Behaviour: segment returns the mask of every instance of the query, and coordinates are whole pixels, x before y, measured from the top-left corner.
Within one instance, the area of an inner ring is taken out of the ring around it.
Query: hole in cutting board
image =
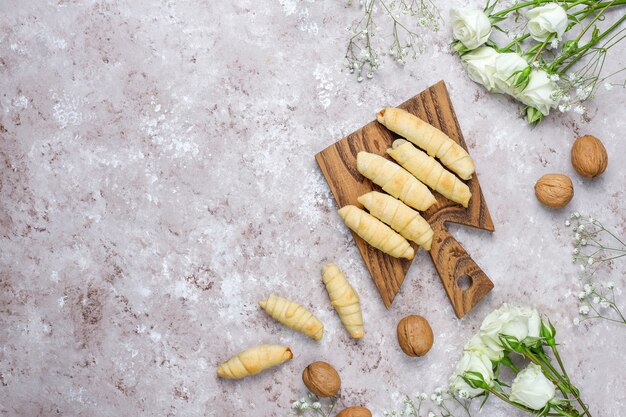
[[[458,277],[456,281],[458,287],[463,291],[465,291],[471,287],[473,283],[473,281],[471,277],[467,275],[463,275],[459,277]]]

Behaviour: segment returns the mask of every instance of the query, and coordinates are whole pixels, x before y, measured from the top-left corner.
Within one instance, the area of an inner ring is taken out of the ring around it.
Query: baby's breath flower
[[[565,226],[569,227],[571,224],[570,220],[565,220]]]
[[[592,300],[594,304],[596,304],[600,303],[600,297],[598,296],[593,297],[593,300]]]
[[[604,88],[608,91],[612,90],[613,86],[611,83],[607,82],[604,83]]]
[[[571,108],[571,105],[569,104],[561,104],[558,106],[558,110],[562,113],[568,112]]]
[[[583,231],[585,230],[585,226],[584,224],[580,224],[578,227],[578,230],[582,232]]]
[[[437,417],[435,413],[431,412],[429,412],[428,415],[428,417]]]
[[[571,218],[575,218],[577,219],[581,217],[580,213],[576,211],[574,212],[573,212],[571,216],[573,217]]]
[[[588,295],[592,293],[595,289],[594,285],[590,284],[585,284],[583,288],[585,293]]]
[[[575,235],[574,236],[576,241],[580,241],[582,237],[580,233],[575,233]]]
[[[577,316],[573,321],[574,325],[578,326],[580,324],[580,320]]]
[[[573,254],[576,255],[580,254],[580,247],[579,249],[578,247],[574,249]]]
[[[422,401],[426,400],[428,396],[427,395],[426,393],[420,393],[418,397],[419,400]]]
[[[439,388],[436,388],[434,392],[438,395],[441,395],[443,393],[443,389],[441,387],[437,387]]]
[[[585,315],[585,316],[589,314],[590,310],[589,306],[585,305],[584,305],[579,308],[579,312],[581,315]]]
[[[589,257],[587,261],[587,262],[589,265],[593,265],[595,260],[594,259],[593,257]]]
[[[575,113],[580,114],[584,114],[586,109],[585,108],[585,107],[579,104],[575,106],[574,109],[573,109]]]
[[[580,301],[581,299],[581,301],[585,299],[586,298],[588,294],[585,292],[580,292],[577,296]]]
[[[432,393],[430,397],[431,401],[436,401],[437,395],[438,394]]]
[[[313,409],[317,410],[321,409],[321,403],[317,402],[314,402],[311,406]]]
[[[554,49],[558,48],[559,44],[559,40],[557,39],[552,39],[550,43],[551,48]]]
[[[600,306],[605,309],[610,307],[610,302],[608,300],[604,299],[603,298],[600,302]]]
[[[550,76],[550,80],[554,82],[558,82],[560,79],[560,78],[558,74],[551,74]]]
[[[587,240],[585,239],[581,239],[580,241],[580,245],[582,246],[586,246],[587,244]]]
[[[613,290],[615,287],[614,283],[611,281],[610,281],[605,284],[606,286],[609,290]]]

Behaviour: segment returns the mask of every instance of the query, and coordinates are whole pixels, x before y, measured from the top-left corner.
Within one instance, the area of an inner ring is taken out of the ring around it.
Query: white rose
[[[453,34],[454,38],[458,40],[467,48],[472,50],[484,44],[488,39],[492,31],[491,23],[486,15],[481,10],[463,9],[454,8],[450,10],[450,15],[452,22]]]
[[[524,70],[529,67],[528,63],[523,57],[516,53],[502,53],[497,56],[495,62],[495,71],[493,77],[495,85],[495,89],[501,92],[511,93],[515,91],[514,85],[519,75],[517,73]]]
[[[461,377],[467,372],[476,372],[482,375],[484,382],[489,386],[493,385],[494,374],[492,364],[487,355],[480,353],[465,351],[453,374],[450,379],[452,389],[458,393],[462,391],[466,393],[470,397],[474,397],[483,393],[485,389],[472,387]]]
[[[503,324],[500,334],[514,336],[517,340],[522,341],[529,337],[538,338],[540,333],[541,321],[538,313],[535,309],[525,308],[518,308],[518,315],[512,320],[507,323]]]
[[[557,86],[550,78],[546,72],[541,70],[533,70],[530,75],[528,84],[524,90],[515,95],[518,100],[527,105],[535,108],[538,110],[545,116],[549,115],[550,108],[556,107],[557,101],[553,96]]]
[[[504,349],[500,339],[500,335],[514,336],[520,342],[524,340],[528,337],[539,337],[540,332],[541,320],[538,313],[535,309],[514,307],[503,303],[503,306],[489,314],[484,320],[480,327],[479,334],[484,344],[490,349],[495,352],[500,352]]]
[[[528,29],[532,38],[540,42],[544,42],[552,33],[556,34],[556,39],[561,40],[562,36],[566,29],[568,24],[568,19],[566,11],[562,7],[556,3],[549,3],[545,5],[531,9],[525,14],[528,20]]]
[[[511,401],[528,407],[534,410],[540,410],[544,408],[548,402],[552,400],[555,396],[555,385],[545,377],[541,370],[541,366],[531,363],[516,376],[511,386],[511,393],[509,397]]]
[[[501,360],[504,355],[502,350],[497,351],[493,350],[486,345],[483,341],[479,334],[475,334],[467,343],[464,348],[464,350],[481,354],[485,354],[492,362],[497,362]]]
[[[462,55],[461,59],[464,63],[470,78],[474,81],[486,87],[490,91],[494,90],[495,84],[494,80],[495,66],[495,61],[498,54],[492,47],[481,47]]]

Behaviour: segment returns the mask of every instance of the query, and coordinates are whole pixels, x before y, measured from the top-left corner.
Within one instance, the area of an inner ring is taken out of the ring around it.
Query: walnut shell
[[[398,323],[397,330],[398,343],[405,354],[414,357],[420,357],[425,355],[431,348],[433,344],[433,334],[431,326],[424,317],[415,315],[410,315],[405,317]]]
[[[337,414],[336,417],[372,417],[372,413],[365,407],[359,406],[352,406],[354,407],[350,407],[346,408]]]
[[[539,179],[535,185],[535,195],[540,202],[550,208],[561,208],[566,206],[571,200],[574,194],[573,185],[571,179],[567,176],[563,174],[546,174]]]
[[[341,384],[341,380],[337,372],[333,366],[325,362],[318,361],[310,364],[304,369],[302,376],[303,381],[309,391],[319,397],[331,397],[338,394]]]
[[[574,143],[571,150],[571,162],[576,171],[581,175],[588,178],[593,178],[602,174],[606,169],[608,161],[607,151],[601,141],[592,135],[585,135],[577,139]]]

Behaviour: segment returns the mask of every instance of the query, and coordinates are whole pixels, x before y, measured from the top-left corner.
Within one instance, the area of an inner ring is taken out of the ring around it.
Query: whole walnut
[[[573,185],[571,179],[567,176],[563,174],[546,174],[539,179],[535,185],[535,194],[538,200],[543,204],[551,208],[561,208],[566,206],[571,200],[574,194]]]
[[[372,413],[365,407],[359,406],[352,406],[354,407],[350,407],[346,408],[337,414],[336,417],[372,417]]]
[[[304,369],[302,376],[303,382],[310,392],[320,397],[331,397],[337,395],[341,385],[341,381],[337,372],[333,366],[323,361],[318,361],[310,364]]]
[[[571,162],[576,171],[581,175],[588,178],[593,178],[602,174],[606,169],[608,161],[607,151],[601,141],[595,137],[590,135],[586,135],[578,138],[574,143],[571,150]]]
[[[398,343],[406,355],[414,357],[420,357],[425,355],[431,348],[433,344],[433,334],[431,326],[424,317],[416,315],[410,315],[405,317],[398,323],[397,330]]]

